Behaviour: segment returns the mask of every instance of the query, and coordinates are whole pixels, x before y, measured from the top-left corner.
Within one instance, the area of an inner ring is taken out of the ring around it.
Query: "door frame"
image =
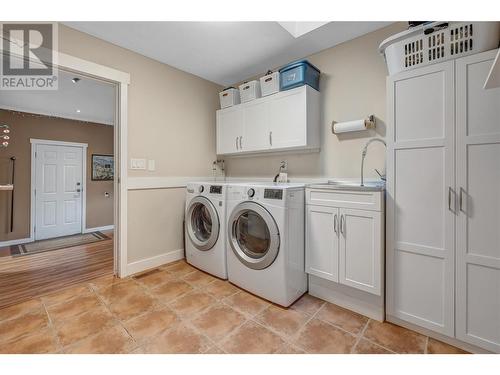
[[[36,211],[36,197],[35,193],[36,185],[36,150],[39,145],[49,145],[58,146],[75,147],[80,149],[82,153],[82,187],[83,191],[81,203],[81,225],[80,232],[84,234],[86,227],[86,198],[87,188],[86,184],[87,172],[87,154],[88,144],[86,143],[69,142],[61,141],[37,139],[30,138],[31,150],[31,173],[30,194],[31,198],[30,203],[30,240],[31,242],[35,241]]]
[[[114,273],[119,277],[124,277],[128,276],[127,265],[127,206],[128,175],[127,164],[128,146],[128,87],[130,83],[130,74],[125,72],[89,61],[70,55],[61,52],[57,52],[57,63],[52,64],[59,69],[113,84],[116,88],[115,109],[114,140],[115,171],[114,188],[114,224],[115,232],[113,238],[113,247]],[[0,54],[2,57],[5,53],[1,44],[0,47]],[[24,56],[9,52],[10,54],[18,57],[24,59]]]

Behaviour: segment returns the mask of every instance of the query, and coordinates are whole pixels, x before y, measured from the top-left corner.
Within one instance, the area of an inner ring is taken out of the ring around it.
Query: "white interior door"
[[[388,78],[388,114],[389,120],[388,135],[387,234],[387,314],[446,335],[454,336],[454,228],[455,222],[454,125],[454,60],[394,75]]]
[[[35,144],[35,155],[35,229],[35,240],[51,238],[74,234],[82,232],[82,221],[83,169],[84,147],[78,147],[49,144]]]
[[[483,85],[497,51],[491,51],[457,60],[457,189],[459,189],[459,207],[457,221],[457,248],[456,252],[457,280],[457,338],[495,352],[500,353],[500,165],[500,88],[485,90]]]

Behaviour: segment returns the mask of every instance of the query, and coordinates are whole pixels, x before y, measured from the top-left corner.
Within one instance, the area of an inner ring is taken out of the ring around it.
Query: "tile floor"
[[[461,350],[406,329],[387,323],[380,323],[306,294],[289,309],[279,307],[239,289],[234,286],[195,269],[182,260],[141,275],[121,280],[108,276],[49,295],[0,310],[0,353],[463,353]]]

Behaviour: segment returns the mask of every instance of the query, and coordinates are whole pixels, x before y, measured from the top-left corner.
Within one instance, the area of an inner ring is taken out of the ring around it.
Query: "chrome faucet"
[[[379,138],[371,138],[365,145],[362,152],[361,169],[361,186],[364,186],[364,162],[367,152],[368,146],[372,143],[377,141],[385,145],[386,147],[386,143],[383,139]],[[377,170],[375,171],[378,173],[382,180],[385,180],[385,177],[381,175],[381,173]]]

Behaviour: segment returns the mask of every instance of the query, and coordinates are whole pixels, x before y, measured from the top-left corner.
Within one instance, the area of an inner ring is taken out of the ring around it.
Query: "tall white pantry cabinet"
[[[500,353],[500,88],[485,90],[483,86],[497,51],[494,50],[401,73],[388,78],[387,85],[388,100],[387,225],[387,320],[399,323],[409,323],[437,333],[440,337],[449,337],[492,352]]]

